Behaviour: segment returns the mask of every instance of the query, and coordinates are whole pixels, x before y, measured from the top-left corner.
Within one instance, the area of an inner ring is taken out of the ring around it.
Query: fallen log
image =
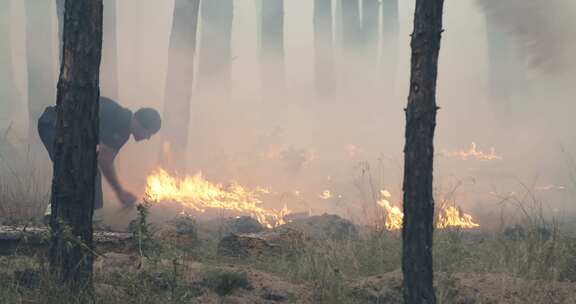
[[[50,243],[50,232],[48,227],[16,226],[4,226],[0,225],[0,255],[8,255],[17,253],[22,254],[29,254],[42,253],[46,250]],[[105,250],[124,251],[133,245],[133,235],[129,233],[106,231],[94,231],[94,244],[97,251]]]

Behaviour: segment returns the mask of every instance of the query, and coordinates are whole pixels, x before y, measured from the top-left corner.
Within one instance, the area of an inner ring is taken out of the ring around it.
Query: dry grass
[[[247,296],[253,276],[246,276],[241,272],[233,273],[221,272],[221,268],[232,264],[250,273],[257,272],[263,276],[268,275],[296,286],[304,286],[312,291],[314,300],[309,303],[401,303],[401,241],[399,233],[386,232],[376,227],[360,227],[358,236],[338,240],[317,239],[307,242],[300,253],[276,257],[235,260],[220,258],[216,253],[219,232],[200,234],[201,242],[199,246],[185,246],[159,238],[155,240],[160,246],[145,260],[154,267],[143,269],[119,267],[115,270],[95,275],[96,303],[195,303],[208,294],[222,301],[229,294]],[[526,195],[503,200],[503,204],[513,207],[513,214],[522,215],[514,219],[502,217],[500,230],[490,233],[453,230],[436,231],[434,247],[434,266],[436,273],[436,287],[439,303],[573,303],[576,293],[576,239],[558,220],[548,217],[542,204],[528,190]],[[87,303],[86,295],[72,296],[53,283],[42,260],[16,256],[0,257],[0,303]],[[15,223],[34,221],[41,215],[47,198],[46,184],[33,169],[17,171],[4,165],[0,181],[0,214]],[[197,268],[184,269],[174,265],[171,261],[195,262],[215,271],[208,271],[208,279],[192,283],[184,279],[184,271],[187,276],[198,275]],[[299,303],[298,298],[288,297],[287,303]]]

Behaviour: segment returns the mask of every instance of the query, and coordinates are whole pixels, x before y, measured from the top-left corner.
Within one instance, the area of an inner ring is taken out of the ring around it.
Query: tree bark
[[[231,36],[233,16],[233,0],[211,0],[207,1],[203,1],[201,7],[202,25],[199,70],[199,80],[201,89],[210,95],[226,98],[230,90],[231,70]]]
[[[26,17],[26,43],[27,47],[26,51],[28,70],[28,101],[29,123],[29,138],[32,143],[40,143],[36,130],[36,126],[38,118],[47,106],[51,105],[55,97],[55,90],[54,65],[52,47],[52,26],[51,1],[25,1]]]
[[[17,90],[13,72],[14,72],[13,68],[11,34],[11,16],[10,1],[0,1],[0,42],[0,66],[1,67],[0,71],[0,132],[2,132],[5,127],[8,127],[14,118],[13,114],[14,114],[20,101],[19,95]]]
[[[443,0],[417,0],[414,18],[414,29],[411,41],[412,52],[410,89],[406,111],[406,132],[403,192],[404,221],[402,233],[403,243],[403,251],[402,266],[404,277],[404,301],[408,304],[435,304],[436,300],[433,285],[433,271],[432,258],[434,203],[433,196],[433,156],[434,152],[433,141],[436,119],[437,106],[436,101],[436,89],[439,53],[442,28]]]
[[[261,7],[260,38],[261,69],[263,93],[266,100],[272,99],[276,96],[283,96],[282,91],[285,85],[284,50],[284,0],[264,0]]]
[[[317,96],[320,98],[324,98],[333,96],[335,88],[335,76],[334,61],[333,38],[332,13],[332,0],[314,0],[314,35],[315,57],[315,80]]]
[[[63,54],[58,85],[57,106],[57,133],[55,143],[55,151],[51,201],[52,205],[52,213],[50,225],[53,232],[50,253],[50,269],[62,282],[76,290],[91,286],[92,279],[93,245],[92,214],[93,215],[97,159],[99,94],[99,69],[101,57],[102,37],[102,0],[86,0],[84,1],[66,1],[63,32]]]
[[[186,154],[188,142],[193,78],[194,74],[194,60],[196,47],[197,29],[200,0],[176,0],[174,10],[172,30],[170,41],[167,78],[166,82],[164,108],[164,122],[161,158],[160,162],[165,169],[173,172],[179,168],[182,169],[186,168]]]
[[[102,95],[116,100],[119,96],[118,80],[117,47],[116,7],[116,0],[103,0],[104,11],[103,12],[103,44],[102,49],[101,72],[100,86]],[[62,57],[62,39],[64,19],[64,10],[65,0],[56,0],[57,14],[58,18],[59,40],[59,61]]]

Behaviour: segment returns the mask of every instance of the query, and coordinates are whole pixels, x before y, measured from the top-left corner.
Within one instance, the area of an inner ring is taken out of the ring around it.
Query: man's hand
[[[130,206],[134,204],[136,202],[137,198],[135,195],[128,191],[122,191],[118,193],[117,194],[118,198],[121,202],[122,204],[126,206]]]

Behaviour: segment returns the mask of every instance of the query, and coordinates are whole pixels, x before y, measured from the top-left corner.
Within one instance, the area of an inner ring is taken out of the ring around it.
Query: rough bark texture
[[[50,225],[53,232],[50,253],[50,269],[65,283],[75,288],[80,288],[91,283],[93,258],[92,254],[93,242],[92,217],[93,213],[97,162],[99,91],[99,68],[101,57],[102,35],[102,0],[87,0],[83,1],[66,1],[63,40],[63,55],[58,85],[57,108],[58,115],[51,202],[52,206],[52,215]]]
[[[119,97],[118,77],[117,38],[116,15],[116,0],[103,0],[104,9],[103,14],[103,32],[102,55],[100,78],[101,95],[116,99]]]
[[[403,251],[402,268],[404,276],[404,303],[411,304],[436,303],[433,285],[432,253],[434,204],[433,195],[433,156],[434,152],[433,141],[436,119],[437,106],[436,101],[436,88],[439,52],[442,29],[443,0],[417,0],[414,19],[414,31],[412,35],[411,45],[412,51],[410,89],[406,111],[406,135],[403,192],[404,221],[402,234],[403,240]]]
[[[227,95],[230,89],[231,67],[231,36],[233,16],[233,0],[211,0],[202,2],[201,9],[202,30],[199,69],[199,80],[201,88],[210,92],[210,95]]]
[[[103,12],[103,35],[102,54],[100,80],[101,95],[115,99],[117,99],[119,95],[118,80],[117,47],[116,6],[116,0],[103,0],[104,11]],[[62,39],[64,19],[64,10],[65,0],[56,0],[59,35],[59,60],[62,56]]]
[[[194,74],[194,61],[200,0],[176,0],[175,4],[172,30],[170,40],[167,78],[166,82],[164,108],[164,122],[161,158],[160,162],[165,169],[172,171],[186,168],[186,153],[188,142],[193,78]]]
[[[11,16],[10,1],[0,1],[0,42],[0,66],[1,67],[0,71],[0,133],[12,122],[10,121],[14,119],[13,114],[17,107],[20,100],[16,87],[14,76],[11,43]]]
[[[29,122],[29,136],[32,143],[40,143],[36,130],[37,120],[46,107],[53,103],[56,93],[54,89],[56,82],[54,76],[55,69],[52,48],[52,26],[51,1],[24,1],[26,12],[26,50],[28,70],[28,100]]]
[[[315,73],[316,77],[315,81],[317,94],[318,97],[329,97],[333,95],[335,87],[335,76],[334,61],[333,38],[332,13],[332,0],[314,0],[314,36],[315,58]]]
[[[276,96],[281,96],[284,85],[285,78],[284,57],[284,0],[265,0],[261,2],[260,45],[262,85],[264,94],[264,99],[268,100],[272,99]]]

